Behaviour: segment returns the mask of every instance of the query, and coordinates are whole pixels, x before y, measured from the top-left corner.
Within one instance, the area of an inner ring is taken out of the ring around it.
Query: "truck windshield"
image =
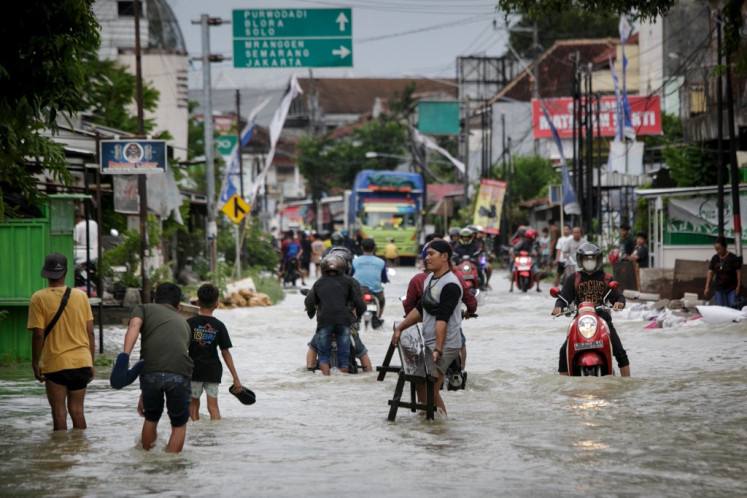
[[[410,228],[415,227],[415,220],[413,214],[384,213],[385,212],[365,212],[362,221],[365,226],[379,228]]]

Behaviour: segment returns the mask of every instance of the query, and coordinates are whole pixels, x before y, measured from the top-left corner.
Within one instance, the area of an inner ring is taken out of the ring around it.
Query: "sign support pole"
[[[237,150],[237,157],[239,168],[239,185],[241,198],[244,199],[244,177],[242,151],[241,122],[241,101],[240,90],[237,88],[235,92],[236,110]],[[242,232],[244,228],[244,219],[241,224],[237,226],[235,230],[236,244],[235,269],[237,279],[241,279],[241,262]]]
[[[202,38],[202,61],[203,83],[204,150],[206,165],[207,207],[207,228],[206,232],[210,271],[214,273],[216,269],[217,247],[216,241],[217,237],[217,232],[215,206],[215,181],[214,168],[213,145],[212,98],[211,92],[210,43],[209,25],[210,17],[206,14],[201,14],[200,19]]]
[[[141,295],[142,302],[146,303],[150,302],[150,289],[147,274],[146,264],[147,238],[147,184],[146,175],[140,174],[138,178],[139,205],[140,253],[141,275],[142,286]],[[144,121],[143,98],[142,68],[141,55],[140,30],[140,12],[141,4],[140,0],[135,0],[133,4],[134,9],[135,31],[135,56],[136,78],[136,97],[137,113],[138,133],[141,138],[145,136]]]

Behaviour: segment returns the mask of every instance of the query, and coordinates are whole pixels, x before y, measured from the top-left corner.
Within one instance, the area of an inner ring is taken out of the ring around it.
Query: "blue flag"
[[[561,160],[562,185],[563,195],[563,206],[565,214],[574,215],[581,215],[581,210],[577,200],[576,194],[571,182],[569,172],[563,150],[561,141],[557,130],[541,100],[539,101],[545,118],[547,121],[560,156]]]

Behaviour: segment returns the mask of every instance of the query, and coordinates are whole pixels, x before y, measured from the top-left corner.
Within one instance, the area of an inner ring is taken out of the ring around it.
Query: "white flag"
[[[262,185],[272,163],[274,157],[276,145],[281,133],[289,111],[290,106],[294,98],[303,93],[295,75],[293,75],[290,80],[289,87],[279,107],[276,111],[269,126],[270,142],[270,150],[267,156],[264,167],[255,180],[249,200],[250,204],[253,205],[260,186]]]
[[[413,128],[413,135],[416,141],[425,145],[425,147],[436,151],[445,157],[463,174],[465,173],[465,167],[464,163],[455,158],[446,150],[441,147],[431,138],[425,135],[422,135],[417,129]]]

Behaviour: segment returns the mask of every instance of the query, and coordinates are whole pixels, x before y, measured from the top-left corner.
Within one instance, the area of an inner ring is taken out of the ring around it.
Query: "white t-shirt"
[[[558,256],[558,262],[565,263],[565,258],[563,252],[564,246],[567,241],[573,237],[570,235],[568,236],[562,236],[557,240],[555,249]]]
[[[75,264],[85,262],[86,258],[86,224],[85,220],[82,220],[74,226],[75,258]],[[90,261],[96,261],[98,254],[98,227],[97,222],[93,220],[88,220],[90,247]]]
[[[564,242],[562,253],[562,257],[566,266],[578,266],[576,260],[576,253],[581,245],[585,244],[588,240],[584,237],[577,241],[571,236]]]

